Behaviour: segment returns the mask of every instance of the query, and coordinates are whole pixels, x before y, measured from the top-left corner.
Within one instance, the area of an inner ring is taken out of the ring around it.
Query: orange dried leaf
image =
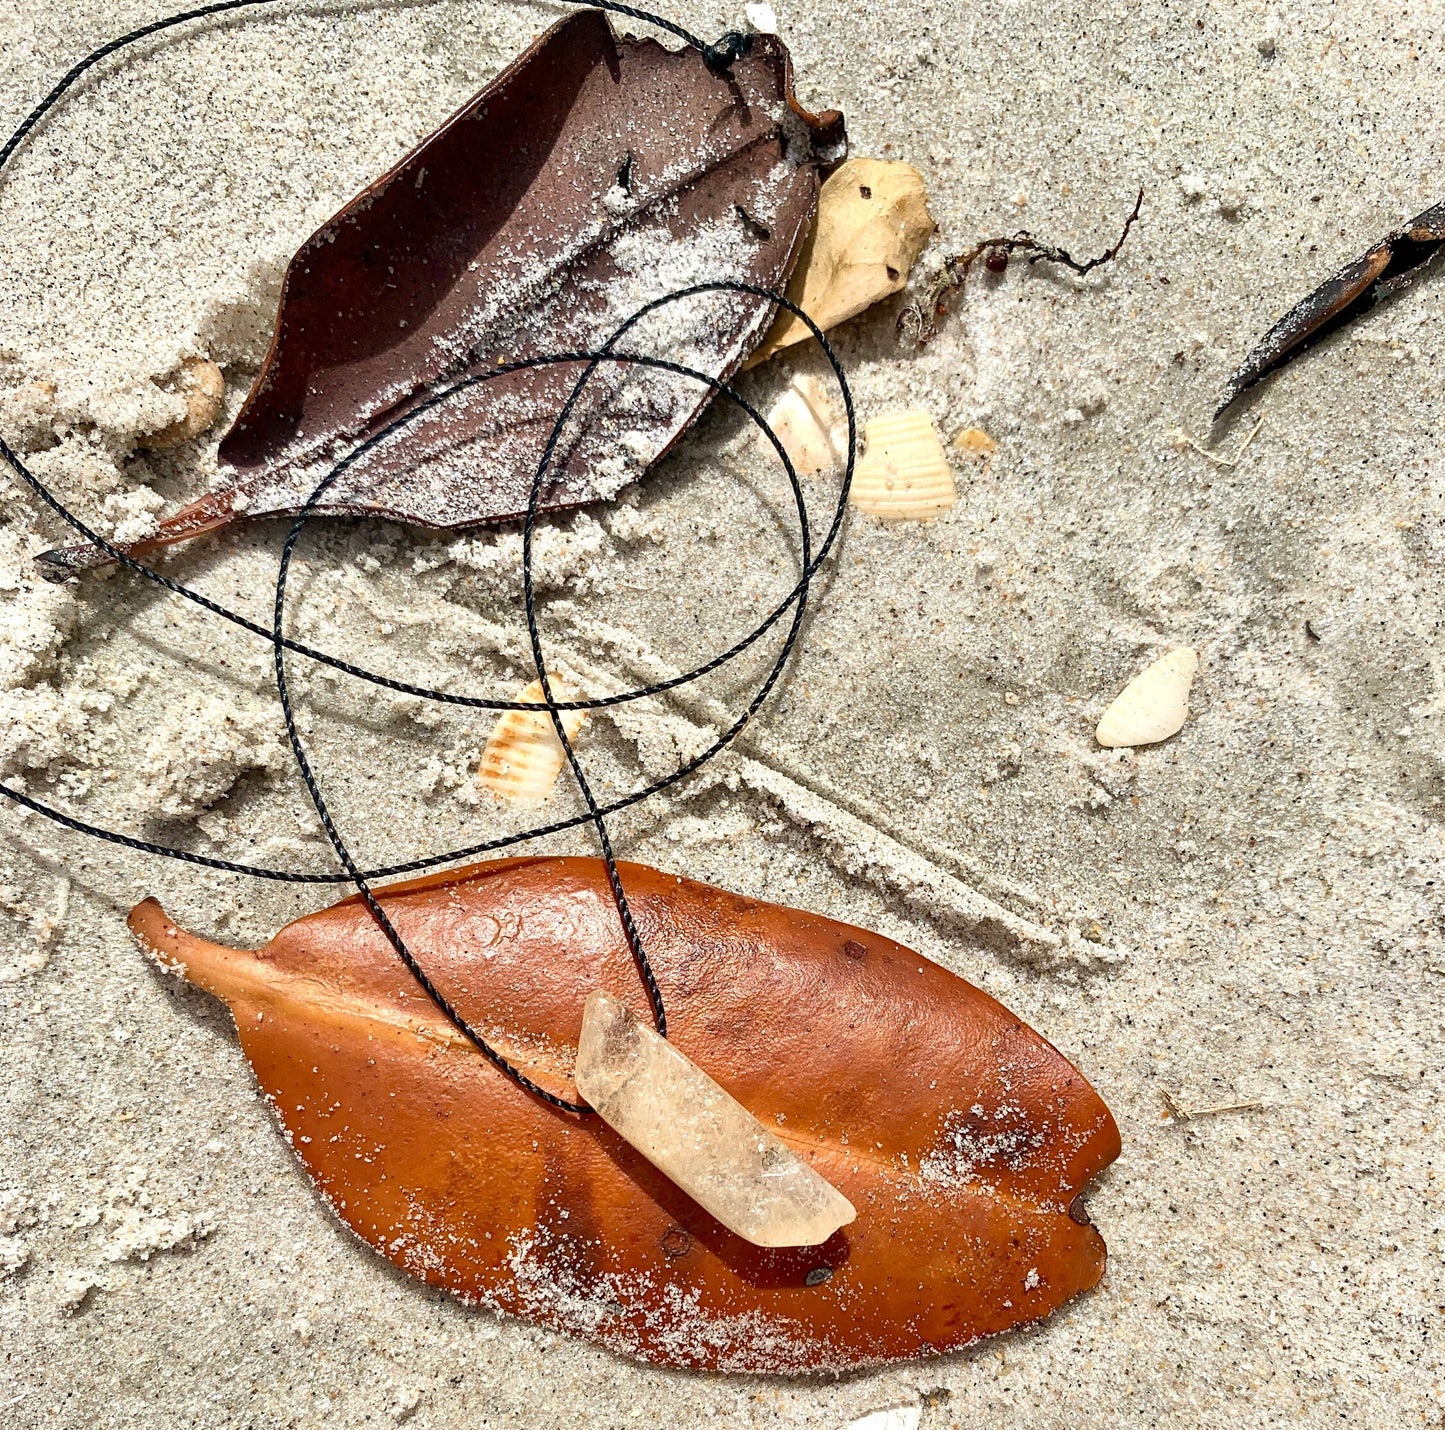
[[[180,931],[152,899],[134,909],[130,925],[146,949],[231,1006],[243,1047],[295,1151],[336,1214],[390,1261],[456,1295],[670,1366],[753,1372],[834,1370],[945,1351],[1045,1315],[1101,1278],[1105,1243],[1082,1211],[1081,1192],[1119,1153],[1118,1128],[1097,1093],[1055,1049],[987,995],[908,949],[875,934],[626,863],[620,873],[669,1010],[674,1043],[850,1200],[858,1216],[818,1247],[757,1248],[724,1228],[598,1118],[575,1118],[523,1093],[459,1035],[409,977],[358,898],[294,922],[256,953],[219,947]],[[500,861],[392,887],[379,897],[410,948],[467,1021],[538,1081],[568,1098],[585,998],[600,987],[638,1007],[643,1003],[600,860],[547,858]]]

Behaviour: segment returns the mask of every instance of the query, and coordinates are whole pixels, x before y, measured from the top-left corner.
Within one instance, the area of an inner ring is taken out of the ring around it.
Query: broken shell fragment
[[[218,365],[208,359],[196,357],[188,360],[182,367],[180,378],[180,393],[186,404],[186,415],[170,425],[146,436],[141,444],[152,450],[165,450],[198,437],[211,427],[221,410],[225,389],[224,375]]]
[[[757,1247],[797,1247],[819,1245],[857,1216],[852,1203],[773,1135],[749,1111],[663,1037],[640,1022],[620,1000],[600,990],[590,994],[585,1002],[575,1073],[578,1090],[605,1122],[724,1226]]]
[[[826,331],[905,287],[911,267],[937,226],[927,208],[921,173],[908,163],[854,157],[843,164],[821,186],[817,218],[787,289],[787,296]],[[755,366],[783,348],[812,337],[810,329],[792,312],[782,312],[746,366]]]
[[[796,374],[770,410],[767,420],[800,476],[816,476],[840,464],[842,451],[846,446],[846,434],[837,431],[836,413],[821,382],[811,374]],[[760,442],[767,454],[776,458],[772,445],[760,433]]]
[[[950,445],[956,450],[973,456],[986,457],[995,452],[998,444],[986,431],[977,427],[970,427],[956,434]]]
[[[1168,653],[1134,677],[1105,711],[1097,726],[1096,739],[1101,746],[1112,748],[1153,744],[1168,739],[1182,728],[1187,717],[1189,695],[1198,666],[1198,652],[1189,648],[1179,648]]]
[[[486,744],[478,770],[478,781],[505,802],[524,808],[539,806],[549,798],[567,757],[555,731],[550,713],[544,709],[535,714],[515,709],[502,712]],[[586,720],[586,711],[560,711],[568,741],[575,739]],[[541,681],[530,682],[514,698],[525,703],[544,703]],[[563,700],[575,698],[562,679],[549,673],[548,678],[555,699]]]
[[[860,511],[889,520],[927,520],[950,508],[957,498],[954,479],[938,433],[930,415],[920,409],[878,417],[865,424],[865,450],[856,463],[849,501]]]

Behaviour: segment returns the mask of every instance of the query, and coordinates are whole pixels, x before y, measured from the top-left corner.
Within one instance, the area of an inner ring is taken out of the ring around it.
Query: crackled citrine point
[[[586,998],[575,1073],[578,1091],[610,1127],[727,1228],[756,1246],[792,1247],[818,1245],[857,1216],[853,1205],[815,1170],[800,1159],[723,1088],[660,1035],[639,1021],[619,999],[597,990]]]

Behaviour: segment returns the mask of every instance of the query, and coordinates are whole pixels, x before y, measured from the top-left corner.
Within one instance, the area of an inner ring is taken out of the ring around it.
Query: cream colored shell
[[[535,714],[517,710],[502,711],[489,737],[478,768],[478,782],[503,801],[521,807],[535,807],[549,799],[567,757],[555,732],[550,713],[545,710]],[[584,711],[564,711],[561,718],[569,741],[575,740],[587,718]],[[532,681],[514,697],[521,702],[541,703],[544,699],[540,681]],[[548,672],[554,699],[576,698],[560,678]]]
[[[956,491],[953,475],[931,415],[919,409],[876,417],[865,425],[865,449],[856,463],[849,501],[860,511],[888,520],[924,520],[937,516],[955,503]]]
[[[815,476],[841,465],[847,444],[846,432],[823,384],[811,374],[797,374],[772,407],[767,418],[799,476]],[[776,451],[761,431],[758,439],[766,455],[777,465]]]
[[[1133,678],[1105,711],[1097,726],[1096,739],[1104,747],[1130,747],[1159,743],[1177,733],[1186,722],[1190,692],[1198,666],[1198,653],[1191,648],[1180,648],[1169,652]]]
[[[224,377],[219,366],[207,359],[193,357],[183,365],[180,376],[180,393],[186,405],[186,414],[177,421],[145,437],[142,445],[153,450],[161,450],[175,446],[198,437],[211,427],[219,413],[223,402],[225,389]]]
[[[997,450],[997,442],[985,431],[977,427],[971,427],[958,433],[952,440],[950,445],[957,451],[976,457],[988,457]]]
[[[822,184],[816,221],[788,284],[787,296],[826,331],[905,287],[911,266],[937,226],[927,209],[922,175],[904,162],[857,158],[846,161]],[[764,361],[782,348],[812,337],[810,330],[795,314],[783,311],[748,362],[748,367]]]

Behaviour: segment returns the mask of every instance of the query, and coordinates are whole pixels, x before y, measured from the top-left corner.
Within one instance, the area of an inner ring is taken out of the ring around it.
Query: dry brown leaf
[[[787,282],[816,208],[819,169],[843,152],[842,115],[809,116],[793,100],[789,53],[776,37],[759,35],[726,75],[713,72],[699,52],[615,35],[603,12],[586,9],[562,21],[394,169],[323,226],[289,265],[270,354],[221,450],[221,488],[171,515],[133,554],[216,529],[237,517],[297,512],[337,458],[448,386],[531,356],[599,348],[644,303],[695,284],[729,279],[780,290]],[[544,444],[583,367],[581,363],[521,370],[465,388],[365,453],[321,499],[321,512],[377,515],[423,526],[454,528],[522,516]],[[566,508],[609,497],[663,456],[711,399],[712,389],[676,374],[604,363],[576,408],[539,497],[541,509]],[[704,294],[664,308],[627,335],[622,350],[660,356],[726,379],[756,345],[776,307],[766,299],[733,292]],[[84,546],[42,557],[55,580],[106,559]]]

